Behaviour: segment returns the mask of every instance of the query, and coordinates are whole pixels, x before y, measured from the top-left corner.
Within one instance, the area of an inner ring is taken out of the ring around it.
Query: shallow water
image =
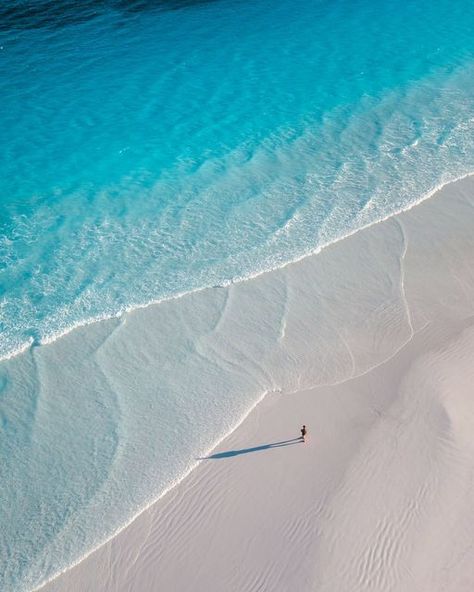
[[[473,9],[469,3],[421,2],[403,8],[396,2],[298,2],[141,2],[131,5],[121,2],[19,2],[3,9],[1,34],[2,155],[0,184],[1,216],[0,261],[2,356],[63,332],[91,318],[103,318],[149,302],[255,274],[304,255],[362,225],[412,203],[441,182],[473,170]]]
[[[4,459],[0,587],[4,590],[26,590],[68,565],[103,540],[184,473],[264,392],[285,384],[297,388],[302,366],[295,370],[291,356],[276,364],[271,355],[285,331],[286,281],[247,295],[260,303],[243,327],[238,306],[227,289],[162,305],[146,323],[116,318],[72,334],[50,346],[35,347],[84,323],[211,286],[221,286],[277,268],[417,201],[438,185],[474,170],[474,8],[466,2],[419,2],[405,7],[394,1],[328,2],[121,2],[18,2],[0,9],[0,75],[2,148],[0,155],[0,355],[25,352],[0,364],[0,451]],[[235,336],[252,343],[252,327],[259,327],[259,341],[247,351],[233,350]],[[300,362],[318,349],[309,344],[296,345]],[[397,237],[394,259],[403,247]],[[270,357],[264,370],[259,357]]]

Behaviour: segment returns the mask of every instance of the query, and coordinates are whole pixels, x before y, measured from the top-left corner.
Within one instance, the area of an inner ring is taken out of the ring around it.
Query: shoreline
[[[113,314],[89,318],[81,321],[57,333],[38,340],[34,338],[28,343],[0,357],[0,362],[7,361],[30,350],[34,347],[38,347],[48,345],[66,336],[73,331],[92,325],[117,319],[122,319],[133,312],[175,301],[188,296],[214,289],[223,288],[256,279],[263,275],[272,273],[298,263],[307,258],[317,256],[326,249],[376,225],[380,224],[411,210],[428,200],[434,197],[445,188],[449,186],[474,176],[474,172],[469,172],[460,176],[440,183],[425,193],[417,200],[404,207],[355,229],[330,242],[322,244],[305,254],[292,259],[277,267],[264,269],[244,277],[237,277],[217,285],[201,287],[167,297],[128,307]]]
[[[162,499],[169,494],[198,467],[203,458],[195,458],[196,462],[181,476],[156,498],[151,501],[126,523],[118,528],[117,531],[106,540],[102,542],[96,547],[93,548],[76,562],[67,567],[36,587],[31,589],[31,592],[36,592],[44,589],[50,584],[70,571],[82,563],[124,531],[137,519],[145,512],[146,512]],[[235,426],[204,454],[210,455],[219,445],[230,437],[234,431],[238,429],[242,423],[246,421],[249,416],[267,397],[274,393],[264,393],[243,415]]]
[[[410,242],[406,243],[406,238],[404,235],[400,253],[400,274],[401,286],[399,295],[400,299],[399,308],[394,316],[397,323],[403,322],[405,326],[400,334],[396,326],[395,328],[390,327],[390,331],[396,331],[393,333],[383,333],[383,339],[388,339],[392,354],[376,364],[368,367],[363,371],[358,374],[354,373],[357,366],[356,359],[360,354],[360,360],[364,359],[363,347],[359,347],[360,351],[354,350],[353,345],[349,347],[348,343],[352,343],[352,341],[348,341],[347,336],[344,337],[345,345],[352,357],[352,363],[353,373],[340,382],[334,382],[330,384],[321,383],[317,386],[313,387],[312,390],[317,390],[320,392],[325,389],[345,389],[349,383],[356,381],[370,381],[372,378],[372,374],[377,373],[380,367],[385,365],[389,366],[395,362],[400,357],[406,357],[406,353],[405,349],[410,345],[414,337],[423,341],[421,337],[434,331],[431,326],[434,322],[433,319],[427,319],[424,305],[420,305],[421,300],[427,300],[433,310],[440,308],[443,312],[445,318],[443,322],[447,324],[451,323],[452,328],[456,327],[459,323],[463,324],[463,320],[454,322],[454,317],[459,313],[454,310],[450,310],[449,306],[443,308],[437,300],[436,307],[433,303],[438,297],[436,290],[428,293],[429,299],[424,296],[424,288],[419,286],[419,281],[416,276],[419,273],[422,266],[414,260],[411,251]],[[155,511],[160,512],[159,508],[152,511],[150,510],[156,506],[169,506],[171,502],[164,502],[164,492],[158,500],[151,503],[147,509],[141,511],[123,528],[115,535],[106,542],[102,544],[74,566],[68,569],[58,576],[56,576],[47,584],[40,587],[45,590],[55,590],[55,582],[60,585],[59,580],[63,581],[66,576],[68,579],[68,590],[84,590],[88,589],[101,590],[111,590],[112,588],[106,586],[99,588],[90,588],[84,587],[84,570],[91,570],[98,577],[98,573],[94,572],[98,565],[93,558],[100,555],[104,555],[105,551],[101,552],[102,548],[107,547],[107,553],[112,552],[111,548],[116,547],[115,552],[120,553],[120,545],[127,547],[127,540],[126,531],[131,528],[136,530],[136,526],[132,526],[137,522],[144,522],[150,518],[141,518],[146,514],[153,514]],[[394,218],[403,218],[404,224],[407,220],[409,225],[413,225],[412,232],[409,236],[413,239],[413,236],[419,242],[422,247],[426,249],[433,238],[430,234],[441,233],[449,234],[450,230],[448,226],[442,227],[446,220],[442,218],[440,213],[436,211],[438,207],[432,206],[433,200],[427,204],[436,212],[430,214],[436,224],[435,229],[425,229],[425,237],[421,236],[421,238],[416,236],[416,232],[422,230],[424,225],[422,220],[417,220],[418,215],[412,215],[405,211],[390,217],[383,222],[390,224],[390,220]],[[263,396],[244,417],[239,423],[237,428],[235,428],[220,440],[220,442],[215,448],[218,452],[225,442],[238,442],[241,435],[245,441],[249,434],[246,425],[256,421],[254,417],[262,413],[260,410],[267,407],[272,404],[269,400],[273,401],[276,399],[281,400],[285,399],[288,403],[289,394],[278,396]],[[182,478],[176,486],[172,488],[172,491],[167,491],[166,498],[171,497],[175,498],[178,494],[186,496],[186,492],[190,489],[195,489],[198,487],[203,505],[201,510],[206,511],[207,507],[203,498],[206,487],[205,483],[199,480],[195,473],[205,470],[201,470],[202,462],[194,470],[190,469],[186,476]],[[456,195],[457,190],[461,187],[461,194],[464,189],[463,182],[465,178],[449,184],[447,189],[445,184],[440,191],[444,191],[448,196],[444,195],[445,199],[449,199],[450,193]],[[450,209],[448,209],[451,224],[459,223],[459,224],[467,222],[453,219]],[[415,312],[412,318],[410,311],[412,310],[407,305],[413,301],[416,303]],[[465,290],[464,299],[467,295],[466,289],[465,279],[460,282],[461,292]],[[366,229],[366,233],[377,234],[373,227],[379,224],[377,223]],[[174,520],[178,518],[179,510],[171,510],[171,515]],[[364,238],[360,238],[361,233],[357,231],[353,236],[360,236],[357,240],[365,246]],[[465,182],[466,190],[472,194],[472,183]],[[92,561],[96,567],[89,565],[89,567],[83,569],[79,566]],[[340,245],[345,241],[338,241],[338,250],[347,250],[345,246]],[[407,253],[409,257],[411,267],[405,270]],[[395,239],[389,236],[384,237],[379,240],[388,240],[388,246],[390,247],[390,241]],[[187,490],[185,484],[192,480],[196,481],[198,485],[189,485]],[[441,332],[445,340],[449,331],[444,328]],[[432,346],[438,338],[431,336],[429,340]],[[223,478],[228,479],[232,477],[228,472],[222,474]],[[228,525],[228,529],[237,528],[236,524],[232,523]],[[403,309],[406,305],[407,318],[403,318]],[[424,251],[423,256],[429,260],[429,253]],[[153,573],[148,577],[156,577],[160,574]],[[289,412],[291,405],[286,405],[286,411]],[[327,253],[331,251],[325,250],[326,257],[332,258]],[[121,591],[120,585],[116,584],[120,587],[112,589]],[[308,390],[302,387],[301,392],[305,392]],[[177,489],[182,490],[180,494],[176,493]],[[282,389],[283,393],[288,393],[288,390]],[[468,256],[474,254],[468,250]],[[394,238],[396,234],[395,229],[391,229],[394,233]],[[415,248],[415,255],[419,256],[420,252],[417,253]],[[426,344],[422,344],[420,348],[426,347]],[[459,333],[459,328],[453,330]],[[459,294],[455,298],[462,298]],[[409,209],[414,210],[414,205]],[[419,212],[419,207],[414,211]],[[364,344],[363,338],[360,345]],[[376,483],[378,488],[381,483]],[[456,242],[459,238],[453,238]],[[220,503],[226,503],[221,499]],[[186,552],[192,552],[188,548]],[[100,557],[96,560],[100,563]],[[428,200],[424,199],[425,205]],[[290,470],[288,464],[286,469]],[[113,580],[115,575],[111,574]],[[390,225],[395,226],[395,222]],[[423,280],[427,280],[426,275]],[[466,306],[465,301],[462,306]],[[349,337],[353,340],[353,335]],[[243,457],[247,458],[247,455],[243,455]],[[218,534],[222,537],[222,532]],[[228,588],[232,590],[238,588]],[[306,500],[305,503],[311,503]],[[279,421],[281,421],[281,412],[280,417]],[[444,210],[443,214],[447,214]],[[441,339],[440,343],[444,343]],[[137,536],[141,536],[139,532]],[[421,205],[418,202],[417,206]],[[356,356],[353,351],[356,351]],[[66,574],[71,574],[70,577]],[[473,175],[466,175],[469,177]],[[385,233],[378,233],[383,235]],[[456,253],[454,249],[454,256]],[[431,278],[429,279],[435,281]]]

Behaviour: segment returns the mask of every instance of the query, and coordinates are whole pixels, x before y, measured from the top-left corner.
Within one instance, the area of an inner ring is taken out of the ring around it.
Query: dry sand
[[[469,592],[474,590],[474,187],[472,177],[444,187],[439,193],[415,208],[361,232],[281,272],[299,279],[291,281],[294,302],[305,301],[300,317],[288,314],[281,334],[305,343],[305,352],[295,356],[309,368],[313,388],[284,388],[265,397],[244,422],[181,482],[100,549],[41,589],[45,592],[190,592],[284,592],[289,590],[324,592]],[[313,292],[318,314],[325,314],[324,302],[333,308],[332,332],[323,334],[331,356],[314,355],[308,335],[319,335],[316,313],[307,305]],[[296,439],[302,423],[308,424],[309,436],[305,445]],[[339,289],[322,299],[323,285],[339,285]],[[347,320],[351,312],[357,312],[358,323],[352,327]],[[310,265],[316,266],[320,284],[308,270]],[[397,262],[388,266],[390,252]]]

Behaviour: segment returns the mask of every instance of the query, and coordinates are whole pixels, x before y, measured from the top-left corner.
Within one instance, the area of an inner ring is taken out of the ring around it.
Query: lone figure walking
[[[305,437],[307,432],[306,427],[304,424],[301,429],[301,438],[304,443],[305,441]]]

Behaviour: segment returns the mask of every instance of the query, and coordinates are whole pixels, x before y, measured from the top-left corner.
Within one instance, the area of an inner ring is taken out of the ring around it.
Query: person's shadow
[[[227,458],[244,454],[266,450],[293,445],[302,442],[302,437],[266,444],[259,446],[244,449],[227,451],[216,453],[206,457],[202,457],[197,460],[213,460]]]

